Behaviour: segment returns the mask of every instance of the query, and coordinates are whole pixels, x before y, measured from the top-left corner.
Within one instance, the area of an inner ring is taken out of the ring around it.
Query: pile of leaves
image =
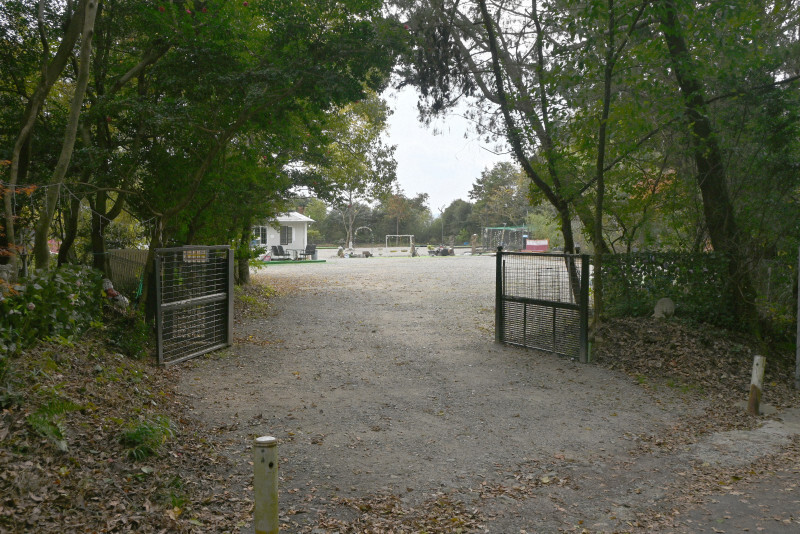
[[[482,526],[483,518],[477,509],[468,510],[463,503],[454,500],[446,494],[438,493],[418,507],[408,507],[396,496],[382,496],[360,499],[336,498],[333,503],[350,508],[354,517],[349,521],[326,516],[322,514],[315,527],[304,528],[301,532],[337,532],[343,534],[403,534],[407,533],[454,534],[478,531]]]
[[[752,428],[758,424],[758,419],[748,416],[739,404],[748,399],[753,360],[753,356],[760,353],[758,343],[743,335],[705,325],[695,325],[674,320],[659,320],[651,318],[620,318],[608,320],[597,332],[597,340],[593,348],[592,358],[595,363],[604,367],[621,371],[635,378],[643,386],[652,390],[667,388],[677,390],[689,399],[695,398],[708,404],[705,424],[700,426],[708,431],[741,428]],[[798,405],[800,393],[793,388],[794,355],[775,353],[767,356],[762,403],[771,405],[779,409]]]
[[[267,284],[259,283],[253,283],[246,285],[238,285],[234,287],[235,298],[234,303],[235,308],[234,315],[237,324],[246,320],[270,314],[270,299],[278,294],[277,290]]]
[[[154,367],[152,358],[140,362],[114,351],[108,346],[108,327],[97,327],[77,344],[61,341],[41,344],[3,362],[0,425],[0,532],[234,532],[247,522],[251,505],[229,489],[246,483],[230,479],[231,466],[199,432],[203,425],[186,418],[187,411],[175,394],[176,371]]]

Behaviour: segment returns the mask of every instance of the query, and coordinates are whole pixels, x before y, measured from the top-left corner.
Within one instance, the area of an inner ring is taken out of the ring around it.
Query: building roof
[[[279,215],[276,219],[279,222],[306,222],[311,223],[316,221],[296,211],[293,211],[288,213]]]

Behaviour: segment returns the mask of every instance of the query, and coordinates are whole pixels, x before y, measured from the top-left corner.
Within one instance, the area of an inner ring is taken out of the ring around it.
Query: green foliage
[[[733,299],[727,258],[719,254],[701,254],[660,252],[607,255],[603,256],[603,270],[605,313],[611,317],[651,315],[657,300],[667,297],[676,303],[675,316],[692,321],[730,328],[736,326],[734,315]]]
[[[107,332],[109,343],[117,349],[124,355],[134,359],[144,359],[148,354],[153,342],[152,329],[150,325],[146,322],[140,313],[136,312],[117,317],[109,324]]]
[[[131,460],[139,461],[149,457],[158,455],[160,448],[167,440],[173,437],[176,433],[173,423],[165,416],[158,416],[130,423],[120,438],[120,443],[126,447],[126,454]]]
[[[234,286],[234,293],[237,309],[237,314],[262,316],[269,309],[270,303],[270,299],[276,295],[276,290],[271,286],[260,283],[254,283],[243,286]]]
[[[472,211],[472,216],[479,226],[516,226],[524,224],[525,218],[530,205],[528,197],[529,182],[525,175],[517,166],[507,162],[496,163],[491,169],[485,169],[473,185],[468,197],[475,201]]]
[[[101,299],[102,279],[98,272],[84,266],[65,266],[52,272],[34,271],[28,278],[12,288],[12,292],[0,298],[0,352],[16,353],[41,339],[60,338],[66,342],[74,340],[101,315]]]
[[[458,236],[455,243],[468,242],[472,234],[480,234],[480,223],[479,219],[473,211],[475,205],[460,199],[456,199],[440,214],[440,240],[442,229],[445,236]]]
[[[557,217],[554,210],[543,207],[540,209],[533,209],[526,219],[526,225],[531,239],[548,239],[551,248],[563,247],[564,242]]]
[[[336,114],[330,116],[328,124],[332,141],[326,148],[326,162],[316,167],[316,172],[323,176],[328,184],[330,196],[346,232],[346,243],[351,243],[355,238],[356,222],[361,219],[371,204],[380,199],[389,199],[396,181],[396,162],[394,158],[395,147],[385,145],[382,136],[387,124],[389,112],[388,105],[376,93],[369,93],[367,99],[341,107]],[[402,219],[401,212],[408,213],[408,204],[401,201],[405,198],[399,193],[392,196],[394,209],[389,210],[393,218]]]
[[[18,397],[13,388],[13,373],[10,356],[4,354],[0,354],[0,409],[4,409],[17,403]]]
[[[768,331],[764,333],[769,335],[773,341],[788,341],[792,343],[796,341],[797,297],[797,245],[792,242],[789,254],[780,250],[774,259],[760,261],[754,268],[752,275],[757,296],[758,309]]]
[[[186,494],[186,483],[178,474],[166,483],[166,494],[164,497],[164,503],[170,507],[168,508],[184,508],[190,501]]]
[[[78,410],[82,407],[73,402],[53,394],[51,398],[43,405],[38,408],[35,412],[27,417],[27,422],[35,432],[51,441],[62,451],[66,452],[69,449],[65,439],[65,429],[63,423],[63,415],[68,412]]]

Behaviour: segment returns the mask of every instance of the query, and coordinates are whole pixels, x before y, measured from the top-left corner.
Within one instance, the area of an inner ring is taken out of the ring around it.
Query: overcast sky
[[[418,121],[416,104],[417,96],[413,89],[406,88],[399,93],[392,91],[383,95],[394,112],[390,117],[388,143],[396,146],[395,158],[398,164],[397,170],[398,182],[405,195],[410,198],[420,193],[427,193],[429,197],[428,205],[433,215],[438,216],[439,208],[448,206],[453,201],[460,198],[469,202],[468,193],[485,168],[491,168],[497,161],[510,161],[511,155],[498,156],[485,149],[491,147],[474,139],[474,134],[465,140],[464,135],[468,127],[468,120],[456,115],[451,115],[426,127]],[[440,133],[434,135],[434,128]]]

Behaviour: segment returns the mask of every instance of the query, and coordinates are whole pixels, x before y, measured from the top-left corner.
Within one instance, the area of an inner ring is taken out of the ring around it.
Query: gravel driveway
[[[647,392],[628,377],[591,365],[494,343],[494,258],[485,256],[329,259],[327,250],[320,253],[327,263],[271,265],[253,277],[283,291],[266,315],[238,323],[234,348],[190,363],[182,376],[181,391],[191,398],[195,413],[227,440],[227,452],[247,470],[252,437],[271,434],[279,439],[282,518],[286,532],[326,532],[323,518],[337,517],[347,522],[359,514],[345,503],[390,494],[409,510],[426,509],[442,495],[476,513],[485,532],[634,531],[641,518],[668,513],[688,465],[701,459],[695,449],[663,450],[642,447],[701,409],[682,401],[678,392]]]

